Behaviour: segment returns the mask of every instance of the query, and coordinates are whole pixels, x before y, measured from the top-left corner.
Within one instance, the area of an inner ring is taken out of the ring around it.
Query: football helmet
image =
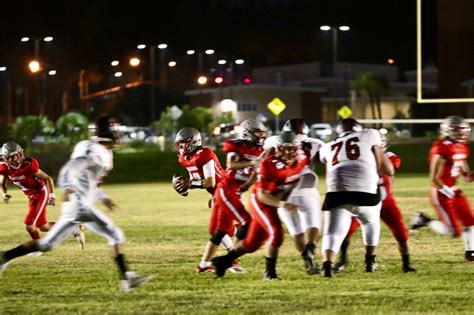
[[[285,131],[291,131],[295,133],[297,135],[308,135],[309,131],[309,128],[307,124],[301,119],[297,118],[298,119],[290,119],[286,121],[284,125],[282,130]]]
[[[280,133],[278,140],[278,144],[276,148],[276,155],[282,159],[286,164],[291,164],[295,162],[297,158],[298,144],[297,136],[294,132],[290,131],[284,131]]]
[[[389,142],[387,138],[386,134],[382,133],[380,133],[381,139],[381,146],[380,146],[383,151],[386,151],[387,150],[389,146]]]
[[[258,120],[252,119],[246,119],[240,123],[239,128],[239,138],[258,144],[263,144],[266,137],[266,128],[263,123]]]
[[[469,124],[460,116],[448,116],[440,125],[440,135],[445,138],[448,138],[453,141],[459,143],[468,143],[470,138],[471,128]]]
[[[95,124],[95,140],[99,142],[110,143],[114,144],[118,142],[119,136],[117,131],[114,126],[118,125],[118,121],[114,118],[108,115],[103,115],[96,119]]]
[[[184,156],[188,156],[193,154],[198,148],[202,146],[202,140],[200,132],[196,128],[186,127],[181,129],[180,129],[176,135],[175,142],[175,149],[178,154]]]
[[[20,168],[25,158],[24,154],[23,149],[19,144],[13,141],[9,141],[5,143],[4,143],[2,147],[1,152],[3,158],[7,164],[7,165],[13,169],[17,169]]]
[[[339,137],[347,133],[361,131],[363,128],[361,124],[356,120],[352,118],[347,118],[340,121],[336,128],[336,133],[337,133]]]

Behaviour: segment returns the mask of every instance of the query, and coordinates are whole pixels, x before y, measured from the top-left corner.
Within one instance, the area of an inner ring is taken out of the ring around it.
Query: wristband
[[[190,181],[190,188],[194,189],[195,188],[200,188],[200,189],[204,188],[203,185],[204,180],[197,180],[195,179]]]
[[[7,198],[5,197],[9,194],[7,192],[3,192],[3,198]]]
[[[55,193],[50,193],[49,196],[51,198],[56,198]]]

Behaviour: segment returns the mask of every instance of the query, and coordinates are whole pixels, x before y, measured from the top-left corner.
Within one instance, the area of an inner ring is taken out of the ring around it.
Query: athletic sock
[[[210,266],[213,264],[209,261],[201,260],[199,264],[200,269],[201,268],[205,268]]]
[[[34,229],[36,230],[32,232],[29,230],[27,230],[30,235],[31,236],[33,240],[37,240],[40,239],[40,235],[38,229]]]
[[[276,264],[277,258],[269,257],[265,257],[266,259],[266,272],[271,275],[276,277]]]
[[[123,254],[119,254],[115,257],[115,261],[119,269],[121,279],[126,279],[125,273],[127,272],[127,268]]]
[[[19,245],[19,246],[5,252],[3,256],[3,258],[7,261],[11,260],[18,257],[23,256],[32,252],[34,251],[30,249],[23,245]]]

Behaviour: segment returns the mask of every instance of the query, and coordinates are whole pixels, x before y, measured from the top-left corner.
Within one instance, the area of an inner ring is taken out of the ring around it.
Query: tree
[[[178,129],[185,127],[193,127],[199,130],[199,131],[209,133],[211,130],[211,124],[213,120],[212,110],[210,108],[200,107],[202,106],[194,107],[190,107],[189,105],[185,105],[182,109],[183,114],[181,116],[178,120]]]
[[[27,116],[19,116],[11,126],[9,134],[12,139],[18,143],[23,146],[28,146],[36,136],[50,136],[54,131],[54,126],[52,122],[45,116],[36,116],[31,115]]]
[[[363,73],[358,76],[352,83],[352,88],[355,90],[364,94],[368,97],[370,105],[371,105],[372,115],[375,120],[378,117],[380,120],[382,117],[381,104],[380,97],[381,93],[388,90],[389,86],[385,78],[376,75],[372,73]],[[377,109],[377,114],[375,113]]]
[[[171,111],[171,107],[166,107],[166,108],[161,114],[159,120],[156,121],[152,123],[151,128],[154,132],[161,134],[166,137],[171,137],[176,131],[177,126],[177,122],[174,121],[172,117]]]
[[[88,127],[89,123],[88,119],[83,115],[79,113],[72,112],[66,114],[62,116],[57,120],[56,127],[56,131],[59,137],[70,145],[79,142],[80,140],[87,139],[89,135]]]

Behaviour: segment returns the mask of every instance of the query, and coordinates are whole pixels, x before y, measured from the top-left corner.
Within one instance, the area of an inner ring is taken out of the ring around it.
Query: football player
[[[308,137],[309,128],[302,119],[290,119],[283,125],[283,131],[291,131],[295,133],[302,149],[305,153],[311,162],[302,169],[300,178],[298,183],[289,196],[287,201],[292,204],[297,204],[301,206],[295,211],[290,211],[284,208],[279,208],[278,211],[280,217],[287,228],[289,233],[293,238],[295,246],[303,259],[307,273],[311,275],[319,273],[319,268],[316,262],[315,256],[316,246],[322,226],[322,215],[320,197],[319,193],[316,189],[318,178],[314,170],[314,164],[318,157],[318,153],[324,142],[318,139]]]
[[[377,185],[380,175],[393,175],[394,171],[393,166],[381,149],[381,140],[380,133],[373,129],[365,129],[354,119],[348,118],[342,120],[338,125],[336,131],[339,137],[320,148],[320,161],[326,164],[326,180],[327,192],[323,206],[324,214],[324,231],[322,243],[323,262],[322,273],[323,277],[332,277],[334,261],[342,243],[350,227],[352,216],[356,217],[362,225],[363,238],[366,249],[365,262],[367,273],[376,271],[375,254],[375,249],[379,242],[380,230],[380,212],[381,206],[380,197],[377,191]]]
[[[217,184],[214,199],[214,204],[217,220],[215,230],[206,248],[203,256],[201,262],[206,262],[211,260],[215,253],[224,236],[233,230],[234,222],[237,222],[238,228],[235,234],[236,242],[240,242],[245,238],[251,218],[241,201],[241,186],[246,183],[250,176],[254,173],[255,167],[258,163],[259,157],[263,152],[263,148],[262,144],[266,134],[266,128],[260,121],[253,119],[247,119],[240,123],[239,128],[239,138],[227,140],[223,143],[223,151],[227,154],[226,163],[226,169],[223,173],[222,180]],[[229,271],[235,271],[236,266]]]
[[[398,207],[394,197],[392,187],[394,177],[386,175],[379,178],[378,186],[380,197],[382,201],[381,211],[380,215],[383,222],[388,226],[398,243],[399,250],[402,258],[402,270],[404,273],[417,271],[410,265],[410,260],[408,242],[408,232],[404,222],[403,215]],[[339,272],[343,270],[348,263],[347,252],[351,236],[360,226],[359,222],[354,218],[352,218],[351,226],[348,233],[341,246],[341,254],[339,260],[334,267],[334,272]],[[387,151],[388,147],[388,141],[385,135],[381,134],[382,143],[381,147],[385,154],[390,160],[396,170],[400,168],[401,160],[399,156],[392,152]]]
[[[46,214],[47,205],[55,206],[55,201],[54,186],[53,179],[41,169],[37,160],[30,157],[25,157],[22,146],[12,141],[8,141],[1,147],[1,152],[3,159],[0,163],[0,180],[2,185],[3,197],[3,202],[8,203],[12,197],[7,190],[7,179],[14,185],[21,189],[28,198],[28,212],[24,219],[24,223],[27,231],[34,241],[40,238],[39,230],[45,232],[50,230],[55,222],[48,222]]]
[[[465,251],[465,262],[474,262],[474,215],[471,209],[468,199],[460,189],[456,187],[457,178],[461,176],[468,182],[474,181],[474,175],[470,170],[467,160],[470,154],[469,145],[469,139],[471,131],[470,125],[462,118],[458,116],[449,116],[440,124],[440,138],[433,142],[429,156],[431,189],[430,196],[431,202],[438,215],[439,220],[433,220],[423,213],[417,213],[412,220],[410,229],[415,230],[423,226],[428,226],[437,233],[457,237],[463,236]]]
[[[233,260],[247,253],[252,253],[259,249],[264,242],[268,239],[268,244],[266,252],[266,267],[264,280],[277,280],[276,263],[279,249],[283,241],[284,232],[277,211],[278,207],[284,207],[291,211],[296,211],[297,205],[291,204],[286,201],[293,188],[297,185],[303,168],[308,164],[309,160],[305,153],[299,149],[299,144],[296,139],[296,134],[290,131],[283,131],[279,137],[279,143],[275,152],[271,153],[263,159],[258,168],[258,178],[256,183],[253,187],[250,196],[250,210],[252,218],[247,236],[241,244],[224,256],[215,257],[212,261],[215,267],[217,277],[223,277],[227,269]]]
[[[0,270],[4,269],[7,263],[13,259],[37,251],[43,252],[52,250],[62,242],[82,224],[95,233],[105,238],[111,247],[120,275],[120,287],[124,292],[128,292],[150,280],[151,276],[141,276],[134,272],[128,270],[121,247],[125,239],[122,230],[116,226],[112,220],[94,206],[95,200],[101,201],[109,210],[113,210],[116,206],[113,201],[108,198],[99,186],[113,167],[113,154],[111,148],[115,145],[116,137],[111,129],[112,119],[108,116],[101,116],[96,123],[96,137],[77,143],[69,160],[62,168],[59,174],[59,185],[64,193],[64,201],[62,205],[62,213],[60,218],[44,238],[25,243],[5,252],[0,252]]]
[[[207,257],[212,255],[213,250],[217,241],[213,236],[216,230],[218,220],[217,215],[217,208],[213,206],[213,199],[217,185],[221,180],[224,171],[215,153],[208,147],[203,147],[201,135],[199,131],[195,128],[185,127],[178,131],[175,140],[175,149],[178,155],[178,162],[189,172],[189,179],[182,176],[174,176],[172,182],[173,187],[181,196],[187,196],[190,189],[205,189],[210,193],[209,207],[213,209],[212,212],[208,229],[211,236],[205,247],[203,258],[197,267],[195,272],[213,272],[212,264]],[[222,237],[220,242],[229,251],[232,246],[232,240],[230,236],[234,234],[234,227],[230,226],[226,232]],[[239,272],[241,270],[240,266],[234,266],[233,271]]]

